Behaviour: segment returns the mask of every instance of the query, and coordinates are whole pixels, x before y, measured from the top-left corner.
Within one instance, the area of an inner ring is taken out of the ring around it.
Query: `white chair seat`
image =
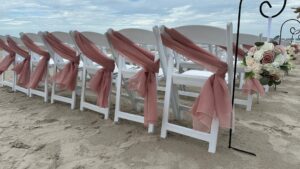
[[[207,79],[215,73],[209,72],[211,71],[193,70],[189,70],[187,71],[186,71],[182,73],[181,74],[181,75],[188,76],[194,76],[196,79],[197,77],[202,79],[205,78]],[[226,72],[225,79],[226,83],[228,83],[228,75]]]
[[[182,73],[184,75],[195,76],[210,77],[212,74],[213,76],[213,73],[208,71],[193,70],[189,70]]]

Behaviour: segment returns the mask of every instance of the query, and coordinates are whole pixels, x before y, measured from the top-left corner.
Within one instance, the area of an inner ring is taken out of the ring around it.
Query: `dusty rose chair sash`
[[[243,88],[243,92],[246,94],[252,94],[253,91],[258,92],[262,97],[265,93],[265,91],[263,87],[260,82],[256,79],[254,78],[250,78],[252,79],[247,79],[246,78],[245,83],[242,88]]]
[[[16,65],[15,66],[13,69],[19,76],[18,80],[18,84],[24,87],[27,87],[28,84],[30,79],[30,55],[28,51],[26,51],[18,46],[17,44],[12,38],[8,37],[7,40],[9,47],[15,52],[24,58],[24,60],[20,63]]]
[[[131,41],[120,33],[112,30],[107,33],[107,36],[113,47],[123,56],[135,63],[143,67],[138,73],[129,80],[129,88],[138,92],[141,96],[145,98],[144,101],[144,123],[147,127],[148,123],[155,124],[157,120],[157,95],[156,74],[159,69],[159,60],[155,61],[155,56],[150,52],[138,46]]]
[[[15,52],[9,48],[1,38],[0,41],[0,48],[4,50],[9,53],[8,55],[4,57],[0,63],[0,75],[8,69],[8,68],[13,62],[15,58]]]
[[[37,65],[35,70],[32,74],[28,85],[29,88],[33,88],[33,89],[37,87],[39,83],[43,78],[45,74],[48,67],[48,62],[50,58],[50,54],[46,51],[40,47],[35,44],[26,34],[23,34],[21,38],[21,39],[27,48],[36,53],[40,56],[42,56],[42,58]]]
[[[72,91],[75,89],[78,72],[78,68],[80,59],[78,55],[77,57],[76,51],[61,41],[52,34],[48,32],[44,35],[44,38],[54,51],[62,57],[68,60],[70,62],[64,66],[62,70],[61,70],[53,76],[53,80],[62,88]]]
[[[243,44],[243,47],[248,50],[254,46],[252,45]]]
[[[103,67],[99,69],[96,73],[91,79],[89,83],[90,88],[97,93],[97,104],[101,107],[108,107],[108,102],[109,96],[112,80],[112,72],[114,71],[115,65],[114,60],[113,60],[109,58],[99,50],[99,48],[91,41],[78,31],[74,31],[75,36],[75,40],[77,45],[80,49],[83,54],[94,62],[95,62]]]
[[[237,55],[239,59],[243,59],[245,57],[246,53],[244,50],[239,47],[238,50],[238,54]],[[236,51],[235,52],[236,48],[235,50],[236,47],[236,45],[234,42],[233,44],[233,51],[234,55]],[[227,51],[227,48],[224,46],[218,46],[221,48],[226,51]]]
[[[198,64],[202,66],[210,71],[215,72],[205,83],[201,90],[201,93],[195,102],[192,109],[193,123],[193,127],[195,130],[206,131],[210,131],[212,120],[215,116],[219,119],[221,127],[230,128],[231,120],[232,104],[231,106],[230,96],[226,82],[224,78],[227,71],[227,64],[221,61],[215,56],[195,44],[190,40],[180,33],[173,29],[165,28],[161,35],[162,39],[164,45],[172,49],[188,58]]]

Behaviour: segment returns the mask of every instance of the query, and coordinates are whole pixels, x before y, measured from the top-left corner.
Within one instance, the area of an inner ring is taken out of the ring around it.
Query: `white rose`
[[[263,55],[264,51],[260,50],[256,51],[254,54],[254,58],[256,61],[260,61],[263,57]]]
[[[264,45],[260,47],[260,50],[265,51],[273,50],[274,48],[274,47],[273,43],[265,42],[264,41]]]
[[[284,63],[286,59],[287,58],[283,55],[279,54],[280,55],[277,55],[273,63],[274,66],[278,67],[283,64],[284,64]]]
[[[261,70],[261,65],[257,63],[255,63],[255,65],[254,63],[252,67],[255,72],[260,72]]]
[[[255,61],[254,60],[252,57],[246,56],[246,63],[247,65],[251,65],[254,64]]]

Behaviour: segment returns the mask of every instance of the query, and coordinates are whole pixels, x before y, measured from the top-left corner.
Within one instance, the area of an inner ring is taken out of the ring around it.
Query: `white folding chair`
[[[81,58],[83,62],[82,79],[81,95],[80,106],[80,110],[82,111],[85,109],[87,109],[95,111],[104,115],[104,119],[108,119],[109,113],[109,106],[106,108],[100,107],[87,101],[85,96],[87,87],[86,86],[86,82],[88,78],[87,75],[94,75],[98,69],[102,67],[102,66],[94,62],[87,57],[82,53],[80,54]],[[106,36],[102,34],[94,32],[81,32],[84,36],[94,43],[102,52],[107,54],[107,49],[109,49],[109,45],[107,41]],[[70,34],[76,47],[77,51],[81,51],[77,45],[75,40],[75,36],[73,31],[70,31]],[[109,95],[109,105],[110,103],[110,99],[111,97]]]
[[[164,104],[162,125],[161,132],[161,137],[166,139],[167,135],[168,130],[169,131],[177,133],[201,140],[205,141],[209,143],[209,147],[208,151],[215,154],[217,143],[217,139],[219,127],[219,121],[217,117],[214,117],[211,127],[211,131],[209,133],[203,132],[198,131],[193,129],[169,122],[169,112],[171,93],[171,89],[176,87],[176,85],[183,85],[197,87],[201,87],[210,76],[213,73],[203,70],[204,71],[199,70],[189,74],[175,72],[173,64],[174,51],[168,48],[163,45],[161,39],[160,30],[157,26],[152,29],[156,35],[159,53],[163,68],[166,72],[166,88]],[[226,46],[228,49],[232,49],[232,25],[231,23],[227,25],[227,29],[223,29],[209,26],[196,25],[188,26],[183,26],[175,28],[178,31],[186,36],[197,44],[210,44],[222,46]],[[227,77],[227,81],[229,90],[231,96],[233,86],[232,82],[233,80],[233,57],[227,57],[228,70]],[[232,50],[228,50],[227,53],[228,56],[233,56]]]
[[[31,96],[34,95],[39,96],[44,98],[44,102],[48,102],[49,92],[48,93],[49,79],[49,69],[54,66],[52,58],[51,60],[50,58],[48,65],[47,64],[48,69],[46,69],[45,76],[45,77],[42,82],[44,86],[42,91],[37,89],[29,89],[29,97],[33,97]],[[20,35],[20,36],[27,35],[35,44],[44,49],[47,50],[44,44],[42,39],[38,34],[32,33],[25,33],[21,32]],[[39,62],[41,58],[38,54],[28,49],[30,53],[31,57],[30,63],[30,67],[31,73],[34,72],[35,68]]]
[[[120,56],[119,55],[117,51],[111,45],[112,53],[117,63],[118,69],[118,74],[116,82],[116,100],[115,111],[114,122],[118,122],[120,118],[140,123],[144,123],[144,117],[140,115],[135,115],[128,112],[124,112],[120,110],[121,104],[120,106],[121,98],[121,89],[123,82],[121,82],[131,77],[139,70],[139,68],[135,66],[134,67],[129,65],[127,65],[131,63],[129,61],[124,59],[124,57]],[[128,38],[135,43],[146,49],[147,49],[152,52],[156,50],[156,41],[154,36],[152,32],[147,30],[130,28],[131,29],[125,29],[118,31],[122,34]],[[153,124],[149,124],[148,128],[148,132],[151,133],[154,131],[154,126]],[[158,55],[155,59],[159,59]],[[157,74],[157,76],[159,80],[159,74]],[[135,104],[138,104],[138,98],[137,101]]]
[[[18,78],[18,76],[14,70],[14,82],[13,87],[14,85],[14,91],[18,91],[23,93],[27,95],[29,95],[29,89],[21,86],[17,84]],[[13,36],[9,36],[18,46],[24,50],[28,51],[27,47],[24,44],[21,39]],[[19,64],[20,63],[25,59],[17,53],[16,54],[15,61],[15,65]]]
[[[71,105],[71,109],[74,109],[76,104],[76,91],[77,93],[76,89],[71,92],[71,97],[64,96],[60,95],[59,94],[56,89],[56,84],[53,80],[52,84],[51,95],[51,103],[53,104],[55,100],[62,102],[67,103]],[[44,44],[48,50],[54,62],[53,70],[53,74],[55,74],[59,71],[58,70],[63,68],[66,63],[67,65],[68,61],[64,59],[55,52],[43,37],[44,33],[42,32],[38,32],[39,35],[43,41]],[[72,39],[69,33],[63,32],[51,32],[53,35],[61,41],[70,46],[73,48],[75,47]],[[78,73],[79,76],[80,74],[81,69],[82,65],[82,62],[80,62]]]
[[[15,73],[12,74],[12,80],[7,79],[6,76],[6,72],[3,72],[0,77],[0,85],[1,87],[6,86],[11,87],[13,91],[15,91],[14,87],[15,81]],[[8,54],[5,50],[1,50],[0,52],[0,56],[2,59]],[[0,39],[4,41],[7,45],[6,36],[4,36],[0,35]],[[14,66],[15,64],[16,63],[11,64]]]

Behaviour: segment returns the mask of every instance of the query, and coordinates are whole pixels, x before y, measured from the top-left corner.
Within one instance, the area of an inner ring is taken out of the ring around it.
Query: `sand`
[[[23,93],[12,93],[8,87],[0,88],[0,169],[200,169],[300,169],[300,163],[300,75],[300,67],[298,64],[295,70],[289,74],[275,92],[273,88],[266,96],[261,98],[258,105],[255,101],[252,112],[247,112],[241,107],[236,107],[236,131],[233,137],[233,146],[254,152],[257,156],[251,156],[228,149],[228,130],[220,129],[217,152],[213,154],[208,153],[208,143],[176,134],[169,133],[167,139],[161,139],[159,125],[154,134],[148,134],[143,125],[123,120],[118,124],[113,124],[114,103],[111,107],[110,120],[103,120],[103,116],[91,111],[85,111],[81,112],[78,108],[70,111],[70,106],[58,102],[54,104],[46,103],[39,97],[28,98]]]

